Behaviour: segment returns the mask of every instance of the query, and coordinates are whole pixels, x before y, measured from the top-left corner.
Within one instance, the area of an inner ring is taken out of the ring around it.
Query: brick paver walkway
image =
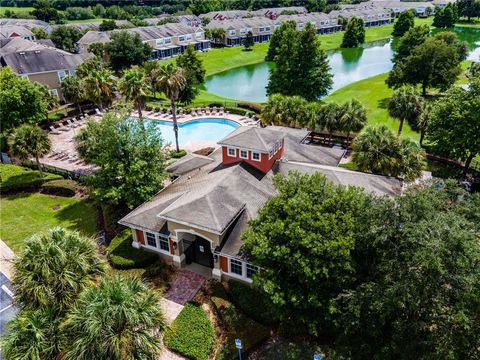
[[[187,302],[193,299],[196,294],[206,280],[203,276],[186,270],[181,270],[177,275],[169,290],[165,296],[166,299],[178,304],[183,305]]]

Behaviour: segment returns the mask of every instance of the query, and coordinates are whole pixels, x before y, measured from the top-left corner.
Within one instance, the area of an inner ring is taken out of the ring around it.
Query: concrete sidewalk
[[[0,241],[0,272],[4,273],[7,277],[7,278],[12,279],[13,273],[13,261],[15,257],[15,255],[13,251],[8,247],[6,243],[1,240]]]

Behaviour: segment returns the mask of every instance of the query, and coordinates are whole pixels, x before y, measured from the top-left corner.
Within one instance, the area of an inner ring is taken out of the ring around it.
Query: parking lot
[[[17,311],[17,310],[13,304],[13,299],[12,294],[10,288],[9,290],[10,283],[7,277],[0,271],[0,336],[4,335],[6,330],[6,325],[10,319],[14,317]],[[2,359],[1,352],[0,350],[0,360]]]

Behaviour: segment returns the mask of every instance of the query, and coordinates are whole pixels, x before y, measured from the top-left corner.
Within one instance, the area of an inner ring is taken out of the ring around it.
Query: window
[[[259,32],[265,32],[265,28],[264,27],[260,27],[259,30]]]
[[[246,150],[240,150],[240,158],[244,159],[248,159],[248,151]]]
[[[165,251],[169,251],[169,243],[168,238],[161,235],[159,237],[159,241],[160,249]]]
[[[147,244],[152,247],[157,247],[156,240],[156,238],[154,234],[147,232],[146,231]]]
[[[231,259],[230,260],[230,271],[235,274],[242,276],[243,275],[242,268],[242,262],[237,260]]]
[[[242,28],[241,30],[240,28],[240,34],[243,35],[247,33],[247,29],[246,28]]]
[[[203,33],[199,32],[195,34],[196,39],[201,39],[202,38],[202,34]]]
[[[298,28],[300,28],[300,29],[304,27],[304,24],[302,23],[298,23]]]
[[[232,148],[228,148],[228,156],[232,157],[236,157],[236,149]]]
[[[260,153],[256,152],[252,152],[252,160],[259,161],[260,161]]]
[[[156,39],[156,46],[160,46],[163,45],[163,41],[165,40],[162,39]]]
[[[258,267],[255,266],[247,263],[246,266],[246,277],[250,279],[252,279],[255,274],[258,270]]]
[[[231,36],[235,36],[236,34],[236,30],[229,30],[229,35]]]
[[[168,38],[164,38],[164,43],[166,44],[170,44],[171,42],[171,38],[170,37]]]
[[[70,77],[71,76],[75,76],[76,74],[76,69],[70,69],[69,72]]]
[[[186,41],[185,40],[185,36],[181,35],[183,36],[179,36],[178,38],[180,42]]]
[[[270,150],[269,153],[269,159],[271,159],[272,158],[274,154],[274,150]]]
[[[66,71],[62,70],[58,71],[58,77],[60,82],[62,82],[67,75]]]
[[[56,89],[51,89],[49,90],[50,94],[51,94],[56,97],[58,97],[58,90]]]
[[[192,40],[192,35],[191,34],[187,34],[186,37],[187,42],[188,40]]]
[[[265,31],[267,32],[271,30],[271,27],[265,27]]]

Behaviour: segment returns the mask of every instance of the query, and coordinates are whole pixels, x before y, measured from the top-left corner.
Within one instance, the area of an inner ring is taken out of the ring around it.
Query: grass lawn
[[[95,234],[96,230],[96,222],[95,211],[92,205],[84,200],[80,200],[75,198],[57,197],[35,193],[24,193],[8,196],[2,195],[0,202],[0,237],[15,252],[19,252],[25,239],[36,233],[44,232],[51,228],[59,226],[72,230],[76,230],[88,236]]]
[[[342,103],[349,99],[355,98],[363,104],[367,110],[368,120],[368,125],[385,124],[395,133],[398,131],[399,121],[390,117],[388,113],[387,106],[388,99],[392,96],[393,90],[389,88],[384,82],[389,74],[385,73],[350,84],[334,92],[324,100],[328,102],[333,102]],[[420,134],[412,130],[405,121],[402,134],[408,136],[419,142]]]
[[[1,6],[0,9],[0,16],[4,16],[6,10],[7,11],[8,10],[14,12],[19,15],[26,14],[24,15],[29,15],[30,12],[34,10],[34,8],[32,7],[13,7]]]
[[[99,23],[103,21],[104,20],[109,20],[105,18],[91,18],[91,19],[73,20],[67,20],[66,23],[69,24],[74,24],[91,23]]]

